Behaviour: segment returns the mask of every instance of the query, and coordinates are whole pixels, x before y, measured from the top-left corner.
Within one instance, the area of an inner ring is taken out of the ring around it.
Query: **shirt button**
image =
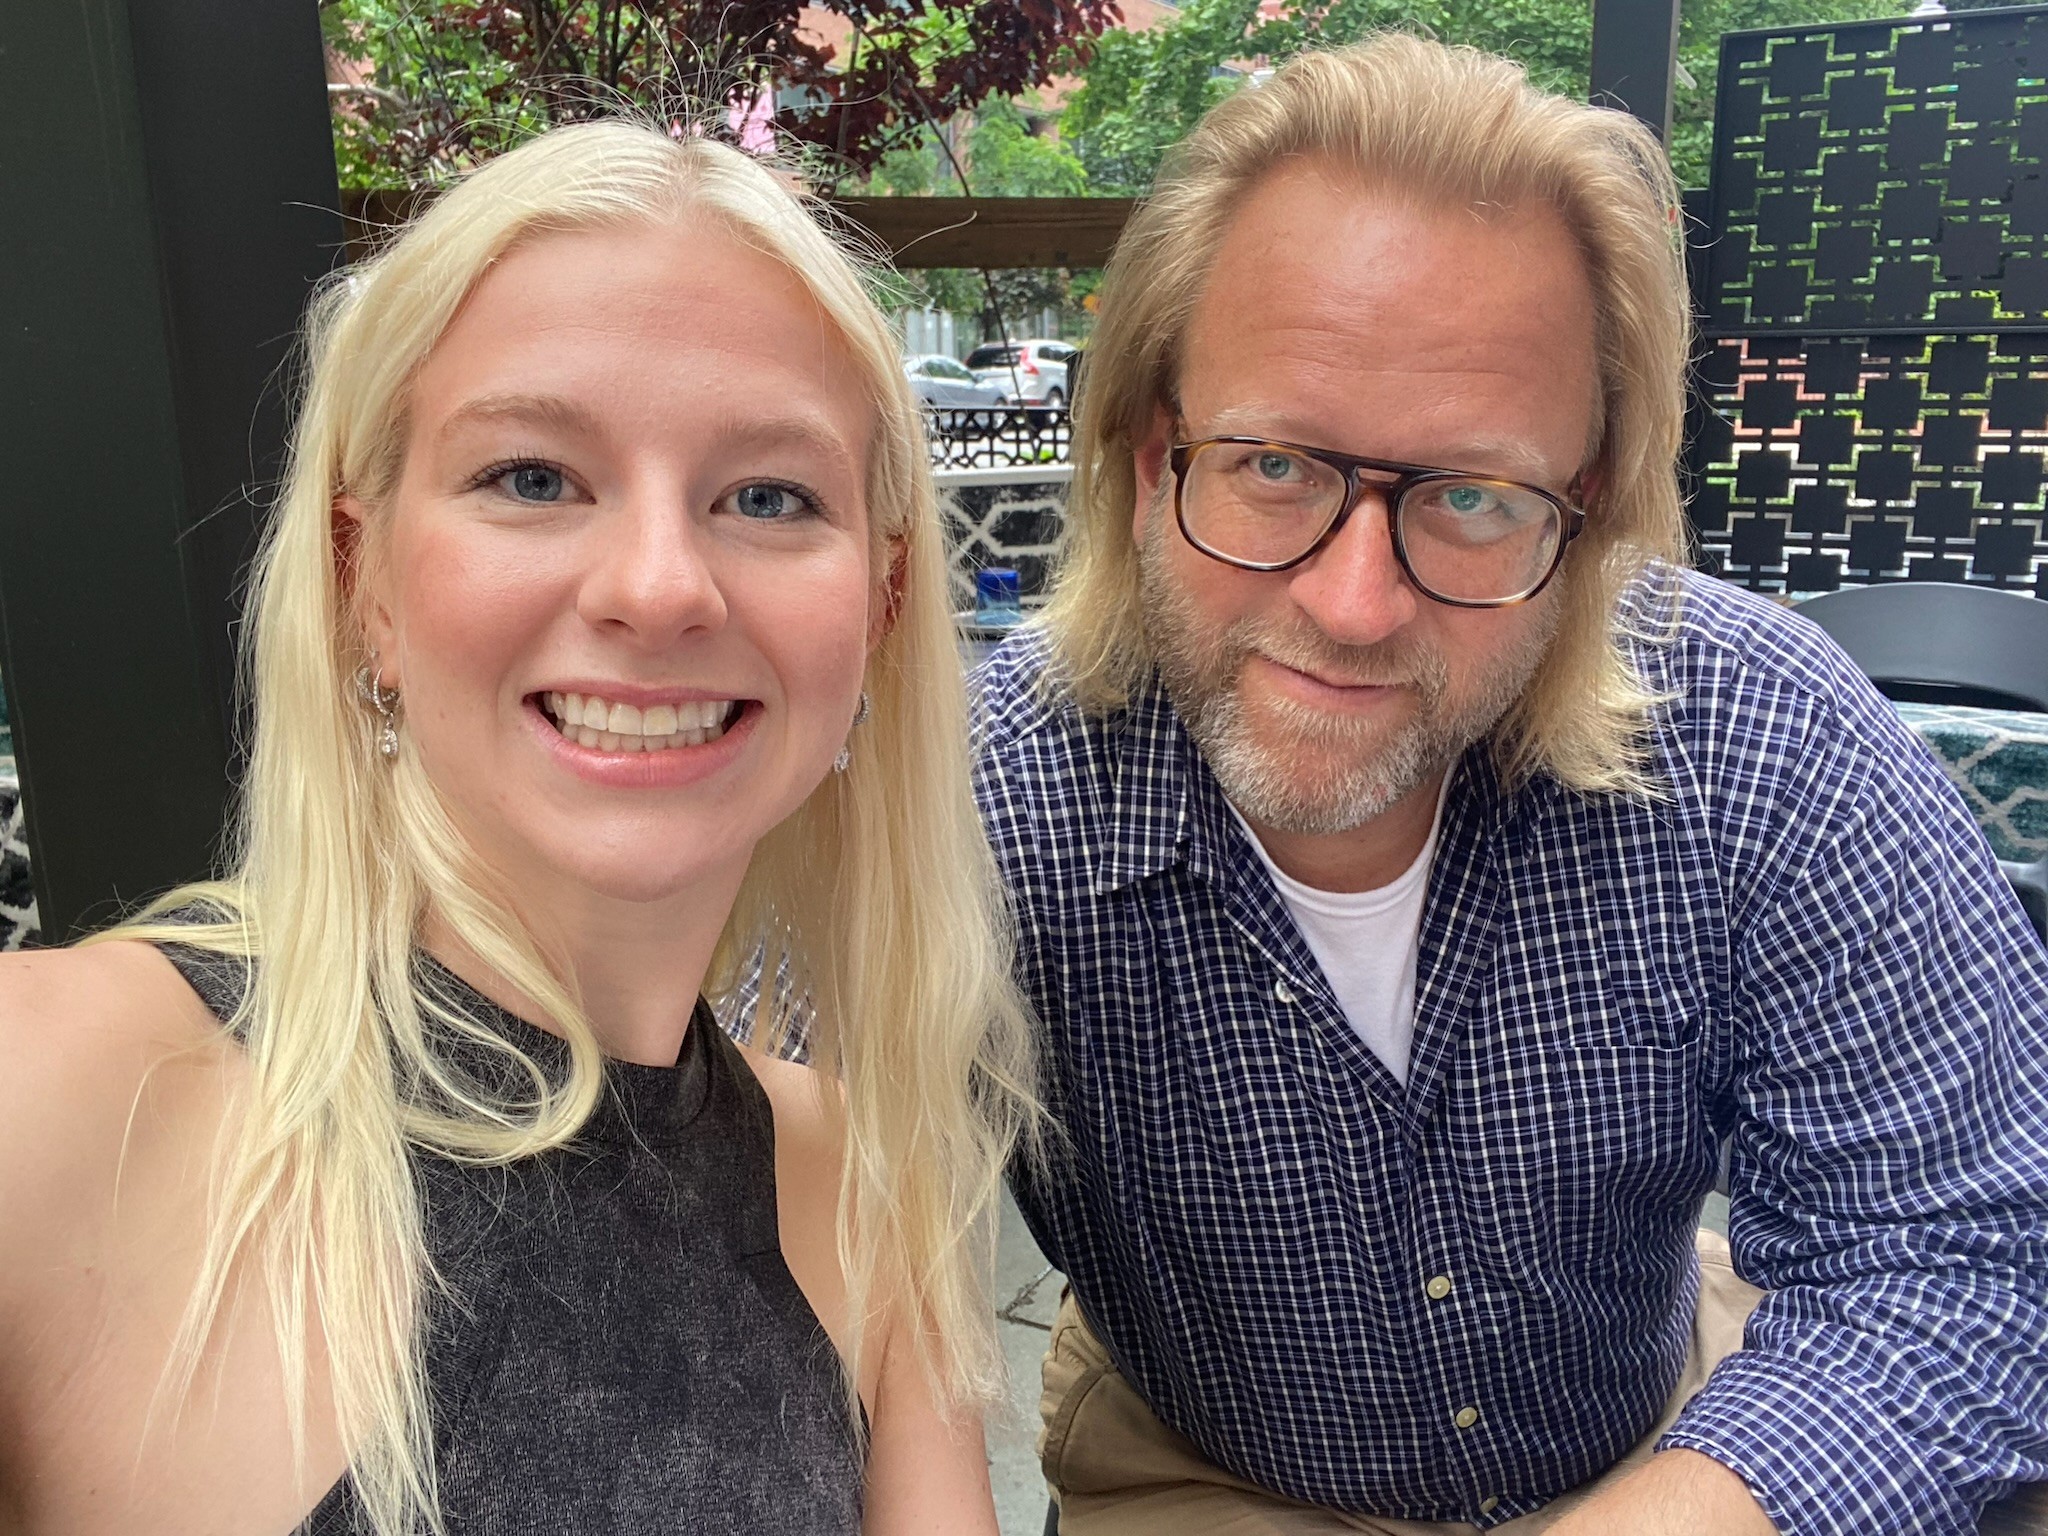
[[[1440,1300],[1449,1295],[1452,1289],[1452,1282],[1447,1276],[1439,1275],[1428,1280],[1425,1288],[1427,1296],[1434,1300]]]
[[[1482,1500],[1479,1506],[1480,1513],[1485,1514],[1491,1513],[1498,1506],[1500,1501],[1497,1496],[1488,1496]]]
[[[1454,1423],[1461,1429],[1467,1429],[1476,1424],[1479,1418],[1479,1411],[1476,1407],[1468,1406],[1457,1412],[1454,1418]]]
[[[1296,995],[1292,988],[1285,980],[1280,980],[1274,988],[1274,996],[1282,1004],[1293,1005],[1296,1001]]]

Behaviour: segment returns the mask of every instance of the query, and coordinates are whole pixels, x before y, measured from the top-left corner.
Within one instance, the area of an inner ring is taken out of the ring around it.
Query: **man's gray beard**
[[[1164,497],[1151,510],[1140,554],[1141,594],[1145,632],[1166,693],[1230,801],[1252,822],[1295,835],[1329,835],[1353,829],[1379,816],[1451,763],[1492,729],[1523,693],[1545,656],[1556,629],[1556,605],[1513,649],[1491,660],[1468,698],[1451,698],[1448,667],[1434,649],[1399,636],[1368,646],[1339,645],[1309,623],[1286,629],[1260,619],[1243,619],[1219,633],[1206,628],[1185,592],[1174,583],[1167,558],[1168,541],[1180,536]],[[1356,683],[1404,685],[1415,693],[1419,707],[1411,720],[1393,729],[1280,698],[1264,700],[1268,740],[1255,731],[1241,693],[1242,666],[1253,653],[1313,675]]]

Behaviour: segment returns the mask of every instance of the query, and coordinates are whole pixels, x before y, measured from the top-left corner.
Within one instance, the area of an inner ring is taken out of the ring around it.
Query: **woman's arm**
[[[899,1326],[886,1342],[874,1407],[863,1536],[997,1536],[982,1420],[978,1411],[948,1416],[938,1411],[913,1347]]]
[[[158,1399],[173,1340],[196,1282],[209,1212],[214,1160],[242,1063],[217,1022],[158,951],[123,940],[77,949],[0,957],[0,1255],[0,1532],[150,1531],[153,1536],[229,1536],[291,1530],[347,1462],[329,1409],[308,1403],[303,1481],[297,1470],[268,1296],[234,1278],[190,1397],[168,1407]],[[308,1344],[317,1381],[319,1352]]]
[[[103,1279],[118,1182],[124,1172],[131,1186],[146,1182],[181,1151],[193,1101],[220,1097],[209,1082],[169,1068],[204,1053],[216,1035],[195,997],[177,998],[183,984],[155,952],[136,944],[110,943],[85,949],[30,952],[0,957],[0,1250],[13,1256],[0,1270],[0,1387],[3,1392],[48,1326],[47,1308],[76,1304],[81,1282]]]
[[[980,1413],[950,1419],[939,1411],[901,1320],[871,1334],[864,1346],[859,1392],[871,1425],[864,1536],[997,1536]],[[836,1250],[836,1221],[841,1159],[837,1131],[822,1096],[835,1087],[812,1069],[741,1048],[767,1094],[775,1116],[778,1222],[785,1262],[833,1343],[845,1349],[845,1288]]]

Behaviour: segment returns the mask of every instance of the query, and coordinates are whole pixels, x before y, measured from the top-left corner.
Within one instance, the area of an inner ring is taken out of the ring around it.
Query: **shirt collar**
[[[1093,895],[1106,895],[1166,869],[1179,861],[1194,803],[1204,791],[1222,798],[1206,765],[1155,675],[1135,694],[1114,727],[1117,738],[1116,766],[1106,843],[1092,883]]]
[[[1134,696],[1114,728],[1118,737],[1117,766],[1107,841],[1091,884],[1092,895],[1103,896],[1181,863],[1196,877],[1213,882],[1233,866],[1239,832],[1221,788],[1154,674]],[[1445,826],[1461,819],[1487,837],[1505,830],[1523,797],[1503,784],[1487,739],[1468,748],[1453,774],[1444,813]],[[1463,803],[1466,815],[1453,816]]]

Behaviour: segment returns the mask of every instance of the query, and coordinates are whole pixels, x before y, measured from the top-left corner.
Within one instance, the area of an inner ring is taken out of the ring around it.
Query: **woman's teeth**
[[[543,707],[564,736],[585,747],[608,752],[657,751],[704,744],[721,738],[738,709],[738,701],[703,700],[642,708],[575,693],[548,692],[542,696]]]

